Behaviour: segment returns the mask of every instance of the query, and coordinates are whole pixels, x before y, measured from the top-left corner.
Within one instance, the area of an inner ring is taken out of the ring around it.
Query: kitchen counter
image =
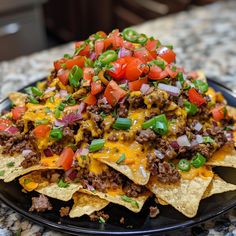
[[[179,65],[184,65],[187,70],[203,69],[208,77],[221,82],[232,89],[236,91],[236,25],[235,17],[236,1],[234,0],[215,3],[204,7],[196,7],[189,11],[147,22],[141,25],[135,26],[136,30],[159,38],[161,42],[174,45],[178,60],[177,61]],[[0,92],[0,98],[7,96],[7,94],[43,77],[47,76],[51,69],[53,60],[60,57],[65,53],[70,53],[73,49],[73,44],[69,43],[60,47],[55,48],[30,55],[31,56],[21,57],[14,60],[0,63],[0,81],[1,85]],[[15,234],[25,236],[32,235],[55,236],[64,234],[51,231],[35,224],[29,221],[7,207],[3,204],[0,204],[0,236],[10,236]],[[213,220],[192,228],[167,235],[224,235],[231,236],[236,235],[236,208],[227,213]]]

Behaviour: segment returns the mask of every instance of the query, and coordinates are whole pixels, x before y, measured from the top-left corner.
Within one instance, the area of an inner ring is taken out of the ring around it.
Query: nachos
[[[0,179],[9,182],[19,177],[19,182],[26,193],[33,191],[40,193],[39,198],[34,197],[31,210],[41,211],[53,209],[47,198],[54,198],[67,203],[73,198],[74,204],[70,212],[66,207],[61,210],[63,214],[72,217],[79,217],[85,214],[89,215],[104,208],[110,203],[123,206],[134,212],[140,212],[147,199],[154,195],[162,205],[169,204],[188,217],[194,217],[202,199],[218,193],[235,190],[235,185],[226,182],[214,173],[214,166],[236,167],[236,152],[234,148],[235,112],[234,108],[228,106],[222,94],[209,87],[203,72],[186,72],[183,67],[176,64],[176,55],[172,46],[163,44],[157,39],[127,28],[121,32],[114,30],[109,34],[100,31],[83,41],[76,42],[74,53],[65,55],[54,62],[54,68],[46,80],[26,89],[24,94],[18,92],[10,94],[12,104],[8,112],[2,113],[0,120],[0,142],[1,148]],[[97,217],[101,220],[100,212]]]

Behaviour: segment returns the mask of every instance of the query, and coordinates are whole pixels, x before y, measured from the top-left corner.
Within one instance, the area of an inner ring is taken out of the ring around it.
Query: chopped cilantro
[[[99,223],[103,223],[102,224],[106,223],[105,219],[103,217],[99,217]]]
[[[126,157],[125,153],[124,152],[116,162],[116,164],[119,164],[124,161]]]
[[[25,179],[24,181],[24,185],[26,185],[30,183],[31,182],[30,179]]]
[[[5,172],[5,170],[0,170],[0,176],[4,176]]]
[[[132,206],[139,208],[139,205],[137,201],[132,199],[132,198],[129,197],[125,195],[124,195],[122,196],[121,197],[121,198],[123,201],[131,203]]]
[[[8,164],[7,162],[7,167],[13,167],[15,164],[15,162],[9,162]]]
[[[61,188],[65,188],[69,187],[69,183],[63,181],[65,180],[61,179],[57,182],[58,187]]]

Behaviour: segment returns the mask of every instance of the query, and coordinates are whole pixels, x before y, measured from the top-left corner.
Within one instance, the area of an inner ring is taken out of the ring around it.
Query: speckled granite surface
[[[196,8],[190,11],[151,21],[135,27],[139,31],[156,36],[163,42],[175,45],[179,65],[185,65],[187,69],[202,69],[206,72],[207,76],[223,83],[236,91],[236,0],[229,0],[216,3],[203,8]],[[52,67],[52,61],[65,53],[72,51],[73,46],[71,43],[60,47],[44,51],[25,57],[18,58],[12,61],[0,63],[0,97],[3,98],[10,92],[20,88],[47,75]],[[60,233],[48,230],[27,220],[4,205],[0,202],[0,236],[10,236],[14,235],[31,236],[54,236],[65,235]],[[236,234],[236,208],[224,215],[213,220],[187,230],[172,233],[167,235],[202,235],[220,235],[232,236]]]

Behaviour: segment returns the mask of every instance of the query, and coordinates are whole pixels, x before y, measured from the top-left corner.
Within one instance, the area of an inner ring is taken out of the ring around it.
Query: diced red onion
[[[163,159],[164,157],[163,153],[160,151],[156,149],[154,151],[155,156],[159,158],[159,159]]]
[[[181,147],[185,146],[190,147],[191,145],[187,136],[185,135],[183,135],[179,137],[178,136],[177,141],[178,145]]]
[[[145,172],[143,165],[142,167],[142,164],[139,168],[140,171],[143,177],[146,178],[147,176],[146,170]]]
[[[179,89],[182,89],[182,85],[180,81],[178,81],[177,80],[176,85]]]
[[[192,140],[191,143],[191,147],[194,147],[198,145],[199,144],[196,139],[194,140]]]
[[[20,131],[19,130],[17,127],[12,126],[8,128],[7,127],[6,131],[12,134],[14,134]]]
[[[53,153],[51,149],[49,148],[48,148],[43,151],[45,156],[48,157],[54,156],[53,155]]]
[[[118,58],[121,58],[127,56],[132,56],[132,52],[129,50],[123,47],[121,47],[118,53]]]
[[[141,94],[145,94],[149,89],[151,87],[147,84],[143,84],[140,89],[140,91],[143,93]]]
[[[202,135],[196,135],[196,140],[199,144],[204,142]]]
[[[26,156],[33,151],[29,149],[26,149],[22,151],[22,155],[25,157]]]
[[[120,100],[119,103],[119,104],[123,105],[127,99],[126,95],[125,97]]]
[[[224,131],[224,134],[228,141],[232,141],[233,139],[233,133],[231,132]]]
[[[107,97],[103,97],[101,100],[100,98],[98,102],[102,104],[107,104],[108,102],[106,98]]]
[[[61,120],[57,119],[55,122],[55,125],[58,126],[66,126],[70,124],[72,124],[77,121],[81,119],[82,119],[82,115],[81,112],[72,112],[64,116]]]
[[[172,148],[175,148],[173,149],[178,150],[179,148],[179,143],[178,145],[177,141],[172,141],[170,144]]]
[[[89,152],[89,149],[87,148],[81,148],[77,150],[76,153],[77,154],[78,154],[82,156],[87,156]]]
[[[65,172],[65,176],[68,177],[73,170],[71,167],[70,169]]]
[[[68,94],[69,93],[65,90],[60,90],[59,93],[60,93],[60,97],[63,98],[67,96]]]
[[[69,175],[68,174],[69,179],[73,181],[75,179],[76,179],[78,172],[76,170],[72,170]]]
[[[94,191],[95,189],[92,185],[88,185],[87,183],[87,189],[90,191]]]
[[[46,93],[51,92],[55,90],[57,88],[55,87],[49,87],[43,92]]]
[[[200,131],[202,129],[202,125],[198,122],[197,122],[194,127],[194,128],[196,131]]]
[[[96,58],[96,53],[94,52],[93,52],[90,54],[90,58],[93,62]]]
[[[178,96],[180,92],[180,89],[178,87],[165,84],[161,83],[159,83],[158,86],[158,88],[167,92],[171,95],[174,96]]]
[[[58,127],[60,127],[64,126],[64,122],[62,122],[62,121],[57,119],[56,121],[55,119],[54,125]]]

